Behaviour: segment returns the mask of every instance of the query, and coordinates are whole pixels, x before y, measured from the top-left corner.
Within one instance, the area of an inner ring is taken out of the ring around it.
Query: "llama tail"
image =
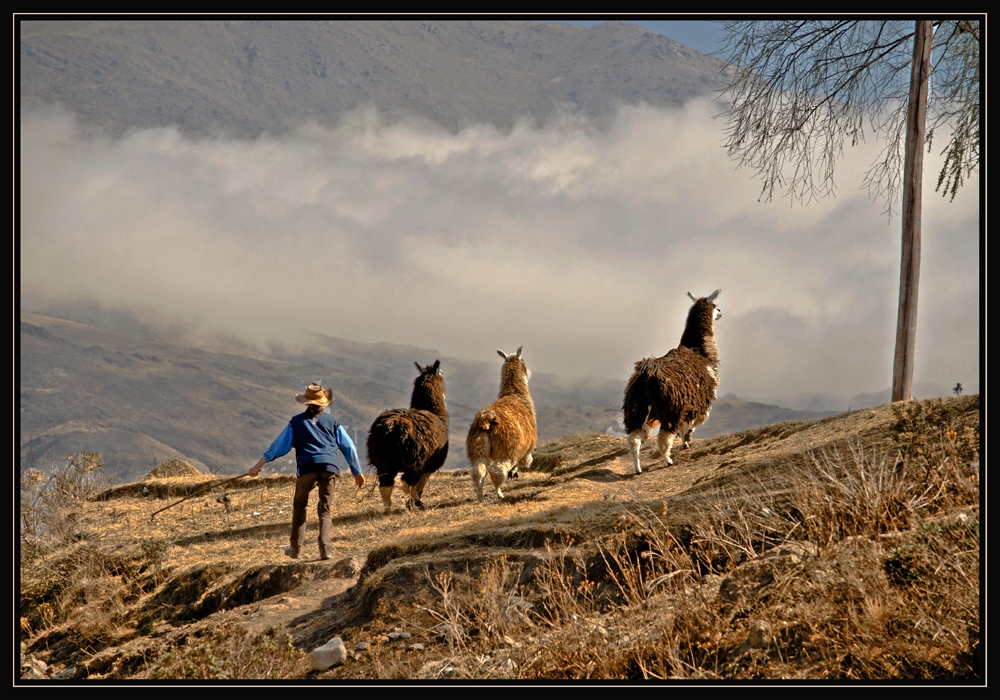
[[[496,420],[496,416],[494,411],[490,409],[485,409],[476,416],[474,423],[475,428],[487,434]]]
[[[468,444],[469,459],[473,462],[477,459],[485,461],[489,459],[490,451],[490,431],[496,421],[496,414],[491,410],[487,409],[477,414],[473,421]]]

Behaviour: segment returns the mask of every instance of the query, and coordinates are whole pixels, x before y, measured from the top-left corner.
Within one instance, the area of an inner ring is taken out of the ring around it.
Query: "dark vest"
[[[336,436],[339,424],[329,413],[321,413],[312,417],[308,410],[291,418],[290,423],[293,430],[293,445],[296,451],[297,470],[299,474],[321,471],[329,471],[339,475],[336,455],[338,445]]]

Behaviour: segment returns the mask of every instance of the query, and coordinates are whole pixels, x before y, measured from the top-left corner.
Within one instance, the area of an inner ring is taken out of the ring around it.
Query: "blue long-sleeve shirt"
[[[336,455],[338,449],[346,460],[352,474],[356,476],[362,474],[355,445],[343,427],[329,413],[321,413],[313,417],[308,410],[301,414],[294,416],[282,432],[263,455],[266,461],[270,462],[286,454],[294,447],[296,452],[297,473],[301,476],[304,466],[308,472],[314,465],[329,465],[328,470],[338,473]]]

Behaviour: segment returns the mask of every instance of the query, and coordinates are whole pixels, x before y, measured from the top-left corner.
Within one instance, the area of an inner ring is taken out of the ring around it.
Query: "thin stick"
[[[156,515],[175,506],[184,501],[185,501],[210,489],[218,486],[222,486],[247,476],[250,474],[246,473],[218,483],[210,483],[179,500],[169,505],[154,512],[151,516],[151,523]]]

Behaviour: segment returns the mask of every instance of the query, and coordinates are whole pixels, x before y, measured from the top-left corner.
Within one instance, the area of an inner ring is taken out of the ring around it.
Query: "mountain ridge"
[[[216,21],[25,20],[17,23],[20,103],[30,107],[59,103],[85,122],[119,135],[130,129],[176,125],[188,134],[230,133],[245,138],[281,133],[308,120],[332,126],[348,112],[369,105],[390,123],[415,115],[455,132],[473,123],[486,123],[507,131],[521,118],[542,123],[566,109],[582,112],[598,124],[607,124],[620,104],[680,105],[692,97],[713,93],[725,86],[725,62],[635,25],[609,21],[589,28],[527,21],[427,20],[304,21],[306,20]]]

